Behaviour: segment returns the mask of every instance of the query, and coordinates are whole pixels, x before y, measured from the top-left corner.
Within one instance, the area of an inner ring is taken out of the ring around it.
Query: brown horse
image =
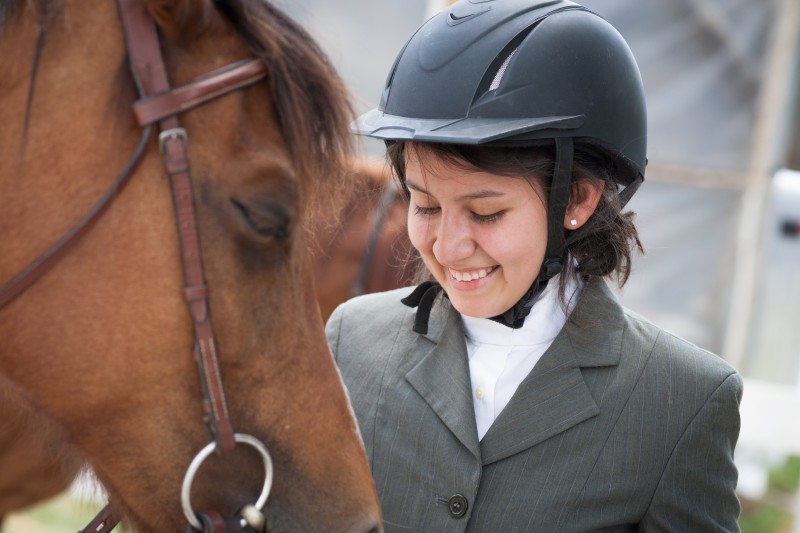
[[[158,25],[167,74],[175,87],[213,70],[256,55],[266,67],[267,78],[180,114],[186,133],[210,315],[214,320],[222,387],[227,393],[227,415],[234,429],[264,443],[272,457],[275,479],[264,510],[272,531],[379,531],[379,507],[360,439],[323,334],[304,225],[313,206],[326,202],[343,171],[350,113],[339,81],[307,34],[262,0],[141,0]],[[185,528],[181,489],[187,467],[207,441],[201,385],[191,353],[197,341],[184,295],[182,256],[169,182],[155,137],[151,138],[129,184],[115,195],[115,203],[58,263],[0,310],[0,400],[15,417],[0,417],[5,431],[13,424],[11,448],[35,442],[65,471],[85,458],[108,493],[113,506],[137,531],[177,531]],[[108,0],[0,0],[0,284],[13,278],[92,209],[136,147],[141,131],[130,109],[136,97],[116,5]],[[212,510],[227,517],[264,496],[263,462],[251,448],[237,445],[234,450],[206,460],[190,488],[192,510]],[[3,482],[11,477],[9,457],[0,458]]]
[[[392,289],[412,283],[416,260],[406,233],[406,203],[391,179],[386,166],[374,162],[356,161],[349,170],[354,184],[344,200],[327,206],[314,214],[312,228],[317,246],[313,248],[317,300],[325,321],[337,305],[355,295]],[[25,425],[25,413],[0,407],[0,465],[5,474],[0,479],[0,517],[61,493],[71,484],[82,464],[75,456],[65,455],[61,439],[46,438],[45,428]],[[48,431],[58,431],[57,426]]]

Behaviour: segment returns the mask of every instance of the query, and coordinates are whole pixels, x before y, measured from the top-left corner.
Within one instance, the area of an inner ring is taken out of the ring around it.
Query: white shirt
[[[530,372],[564,325],[567,317],[558,300],[559,275],[549,281],[547,286],[534,305],[521,328],[513,329],[489,319],[461,315],[465,331],[472,387],[472,394],[479,439],[482,439],[494,421],[507,404],[520,384]],[[566,293],[570,313],[575,304],[580,287],[576,282],[569,282]]]

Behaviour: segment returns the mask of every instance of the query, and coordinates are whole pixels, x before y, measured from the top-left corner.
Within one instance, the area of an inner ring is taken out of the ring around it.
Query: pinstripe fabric
[[[475,428],[466,351],[460,320],[445,298],[435,305],[427,336],[412,333],[414,312],[398,302],[408,289],[357,298],[336,309],[327,326],[328,338],[348,388],[362,432],[384,511],[387,531],[453,532],[458,531],[737,531],[738,503],[735,494],[737,475],[732,456],[739,429],[738,405],[742,392],[741,378],[724,361],[660,329],[621,307],[603,281],[589,282],[568,323],[522,384],[479,444]],[[447,500],[458,492],[470,502],[467,514],[458,520],[449,516]]]

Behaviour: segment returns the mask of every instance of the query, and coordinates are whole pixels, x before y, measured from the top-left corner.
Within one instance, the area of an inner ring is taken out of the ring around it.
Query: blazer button
[[[458,494],[454,494],[448,501],[448,511],[451,517],[458,519],[462,517],[466,514],[468,507],[468,502],[465,496]]]

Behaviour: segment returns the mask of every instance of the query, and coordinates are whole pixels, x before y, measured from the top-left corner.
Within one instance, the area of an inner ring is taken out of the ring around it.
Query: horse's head
[[[233,429],[264,441],[274,463],[274,484],[265,510],[274,530],[365,531],[380,527],[377,500],[357,429],[324,336],[314,291],[303,223],[316,201],[326,201],[344,170],[349,111],[341,84],[306,33],[260,0],[144,0],[158,26],[167,72],[173,87],[255,54],[266,63],[267,78],[180,114],[186,133],[199,235],[222,378]],[[156,140],[152,139],[134,176],[102,218],[58,264],[0,312],[0,372],[19,397],[65,428],[72,444],[87,456],[115,506],[137,529],[178,530],[186,526],[179,494],[188,463],[207,442],[198,369],[192,357],[195,335],[184,295],[184,274],[170,186]],[[110,1],[60,0],[29,2],[0,1],[0,222],[4,236],[0,256],[0,284],[33,260],[88,211],[127,161],[142,131],[130,111],[136,97],[115,3]],[[232,515],[259,495],[263,480],[261,460],[252,449],[241,446],[205,462],[191,487],[192,508]]]

